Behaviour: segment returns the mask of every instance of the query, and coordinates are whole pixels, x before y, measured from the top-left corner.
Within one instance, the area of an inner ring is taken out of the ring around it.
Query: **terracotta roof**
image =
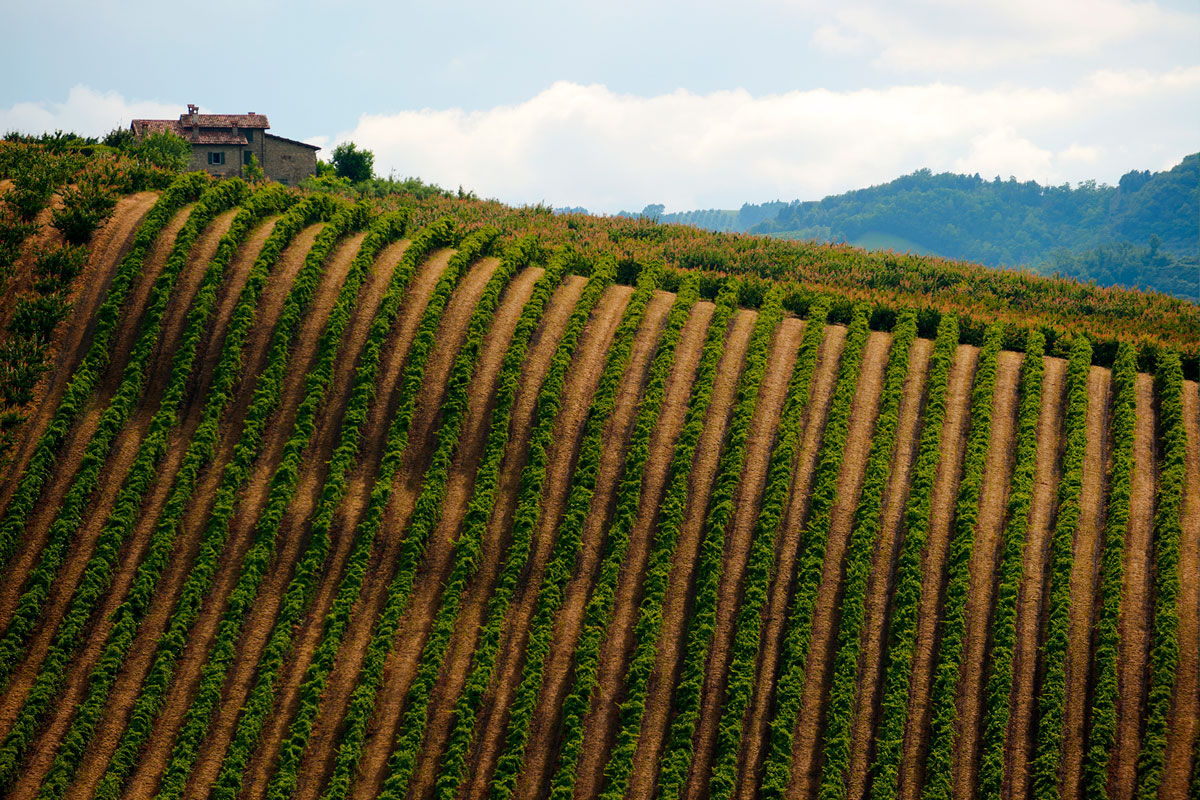
[[[140,136],[152,133],[170,132],[180,136],[185,135],[179,123],[175,120],[135,119],[131,121],[131,126],[136,136]]]
[[[320,150],[321,147],[304,142],[268,133],[263,134],[268,138],[282,141],[310,148],[314,150]]]
[[[210,127],[231,127],[235,125],[239,127],[266,129],[270,127],[267,117],[262,114],[196,114],[196,125],[201,128]],[[187,128],[192,126],[191,114],[180,114],[179,123]]]
[[[244,145],[248,144],[246,137],[240,134],[234,134],[230,132],[208,131],[202,130],[199,134],[195,134],[190,131],[184,136],[190,141],[195,144],[228,145]]]

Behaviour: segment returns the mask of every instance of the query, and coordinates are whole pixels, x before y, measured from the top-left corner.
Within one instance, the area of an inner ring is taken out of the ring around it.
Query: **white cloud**
[[[56,130],[73,131],[82,135],[102,136],[117,127],[127,127],[133,118],[173,118],[182,113],[186,104],[167,104],[156,101],[128,100],[116,92],[100,92],[83,85],[77,85],[70,89],[65,102],[42,101],[18,103],[8,108],[0,108],[0,132],[15,131],[30,133],[52,132]]]
[[[1194,109],[1156,120],[1153,138],[1145,134],[1146,118],[1162,107],[1191,109],[1200,87],[1199,67],[1165,73],[1100,73],[1067,90],[1002,86],[982,91],[942,83],[842,92],[821,89],[755,97],[743,90],[696,94],[682,90],[651,97],[615,93],[604,86],[558,82],[525,102],[475,112],[427,109],[388,115],[363,115],[355,128],[330,140],[351,140],[375,152],[377,172],[417,176],[449,187],[462,186],[512,203],[546,202],[612,212],[661,201],[671,210],[706,207],[734,207],[747,200],[810,198],[882,182],[922,167],[1053,182],[1094,178],[1112,183],[1128,168],[1145,168],[1192,151],[1200,112]]]

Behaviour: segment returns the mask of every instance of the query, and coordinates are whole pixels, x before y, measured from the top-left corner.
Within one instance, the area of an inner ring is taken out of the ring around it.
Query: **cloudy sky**
[[[72,129],[97,136],[136,117],[175,117],[192,101],[208,112],[266,112],[274,133],[330,147],[347,138],[376,152],[377,173],[411,176],[518,204],[542,202],[609,212],[663,202],[669,211],[821,196],[886,181],[919,168],[1062,183],[1093,179],[1112,184],[1129,169],[1165,169],[1200,147],[1200,6],[1193,0],[1130,2],[1126,0],[762,0],[649,3],[620,0],[561,2],[309,2],[305,0],[212,0],[199,6],[138,0],[0,0],[6,44],[0,55],[0,131]]]

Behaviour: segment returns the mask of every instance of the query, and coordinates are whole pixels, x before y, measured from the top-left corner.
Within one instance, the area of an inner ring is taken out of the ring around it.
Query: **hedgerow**
[[[966,608],[971,579],[969,570],[978,518],[982,481],[992,426],[993,400],[998,357],[1004,331],[999,324],[988,328],[978,359],[972,394],[969,431],[956,501],[947,558],[947,583],[943,608],[941,641],[935,667],[930,702],[932,709],[929,752],[926,762],[926,780],[922,796],[926,800],[949,800],[953,775],[952,758],[956,733],[957,693],[966,633]]]
[[[177,178],[158,199],[140,226],[130,250],[117,268],[100,308],[96,312],[91,344],[67,385],[53,417],[37,443],[28,464],[20,477],[0,523],[0,568],[6,566],[46,483],[55,470],[58,455],[67,435],[101,377],[111,357],[109,349],[122,315],[122,307],[155,239],[179,209],[196,199],[208,184],[208,179],[198,172]]]
[[[68,491],[62,499],[38,557],[38,562],[27,578],[13,615],[0,642],[0,685],[5,685],[23,654],[28,639],[41,620],[42,609],[75,535],[82,523],[105,466],[109,452],[120,431],[135,409],[145,387],[156,347],[159,343],[162,321],[178,278],[187,264],[193,246],[203,230],[217,215],[239,203],[249,191],[247,185],[239,180],[212,185],[205,191],[176,237],[174,245],[160,275],[155,282],[120,384],[103,412],[87,444]],[[184,383],[191,371],[188,363],[182,376],[172,375]],[[0,785],[7,785],[9,778],[0,770]]]
[[[97,797],[115,800],[152,730],[195,622],[224,555],[230,527],[241,489],[249,479],[266,437],[265,431],[279,406],[292,346],[320,282],[328,255],[344,234],[360,223],[364,210],[352,209],[322,198],[314,208],[316,218],[330,219],[308,250],[304,263],[292,284],[275,327],[264,369],[255,383],[251,403],[232,459],[225,465],[197,554],[165,630],[158,643],[150,670],[133,705],[130,719],[97,789]]]
[[[1006,746],[1010,715],[1018,596],[1024,569],[1024,552],[1038,456],[1038,428],[1044,371],[1043,347],[1045,339],[1038,330],[1029,332],[1023,363],[1015,446],[1016,451],[1007,504],[1007,522],[1005,527],[993,621],[992,645],[988,661],[990,668],[985,688],[984,714],[977,796],[999,799],[1003,783]]]
[[[529,725],[535,711],[558,614],[565,599],[566,586],[574,572],[582,545],[582,534],[592,504],[602,452],[611,442],[605,440],[605,430],[616,405],[622,377],[629,363],[636,333],[645,309],[657,285],[658,269],[655,265],[642,270],[638,277],[638,287],[631,299],[608,351],[603,371],[589,409],[564,512],[557,525],[557,536],[541,581],[528,634],[521,680],[511,701],[504,745],[492,777],[492,798],[510,798],[519,778],[529,734]],[[664,345],[672,352],[695,296],[694,291],[686,297],[678,295],[669,315],[657,352],[663,352]]]
[[[725,540],[734,515],[736,490],[741,480],[752,419],[755,413],[762,378],[766,371],[773,335],[783,317],[781,289],[775,288],[768,293],[757,318],[743,366],[728,432],[708,506],[696,575],[692,615],[687,628],[684,660],[675,690],[675,712],[660,760],[657,793],[659,797],[675,800],[683,790],[694,753],[693,738],[699,718],[709,653],[715,633],[718,597],[724,562]],[[629,750],[629,769],[613,788],[624,785],[631,771],[635,747]]]
[[[502,460],[509,441],[512,412],[530,342],[550,298],[563,276],[564,261],[554,258],[537,281],[516,325],[497,380],[497,389],[488,434],[460,534],[454,545],[453,564],[430,635],[422,651],[416,675],[405,699],[405,710],[396,744],[388,763],[387,775],[379,797],[403,797],[420,753],[433,689],[444,664],[465,595],[481,564],[483,538],[494,507]]]
[[[562,743],[550,790],[551,800],[567,800],[573,796],[584,733],[584,719],[597,686],[600,648],[609,627],[618,582],[629,544],[629,538],[639,513],[644,466],[649,444],[647,436],[637,455],[639,463],[636,471],[627,470],[618,492],[617,510],[609,533],[606,553],[596,585],[589,599],[576,649],[571,686],[563,704]],[[642,581],[645,596],[661,598],[665,593],[671,566],[671,557],[686,513],[689,476],[712,396],[718,364],[725,349],[726,333],[737,304],[738,281],[732,279],[722,289],[708,327],[705,342],[692,386],[683,426],[676,440],[668,470],[667,487],[658,511],[657,532]],[[654,601],[643,599],[643,608]],[[650,422],[643,417],[638,423]]]
[[[803,554],[798,565],[796,589],[785,626],[779,678],[776,685],[775,707],[768,733],[767,751],[760,794],[773,799],[782,798],[790,775],[795,724],[800,710],[812,623],[825,557],[832,514],[838,498],[838,485],[852,405],[861,371],[862,356],[869,333],[867,309],[861,305],[855,308],[843,348],[836,386],[827,417],[812,490],[808,517],[802,537]]]
[[[60,690],[66,678],[66,667],[78,648],[82,634],[99,600],[109,585],[124,542],[139,520],[143,497],[158,476],[157,470],[176,424],[185,388],[192,375],[200,342],[205,336],[227,268],[241,243],[263,217],[293,202],[292,196],[278,189],[256,191],[235,218],[203,276],[172,363],[171,374],[156,412],[97,540],[96,548],[85,567],[80,581],[15,722],[0,748],[0,783],[31,742],[39,720]],[[3,645],[13,647],[7,636]]]
[[[241,366],[244,346],[256,318],[257,304],[283,249],[304,226],[332,214],[333,206],[325,200],[308,199],[298,203],[280,217],[256,257],[232,313],[219,360],[212,377],[201,418],[174,479],[169,496],[151,534],[149,545],[124,601],[117,608],[100,657],[89,676],[88,694],[59,746],[59,750],[38,797],[57,800],[65,793],[98,721],[117,676],[170,558],[186,506],[193,496],[202,470],[214,459],[222,420],[231,402]],[[282,195],[281,203],[292,202],[292,195]]]
[[[1136,387],[1137,367],[1134,347],[1128,343],[1121,343],[1112,374],[1114,396],[1111,421],[1112,457],[1109,473],[1103,550],[1101,558],[1100,601],[1095,628],[1096,643],[1095,658],[1096,679],[1087,749],[1083,765],[1083,784],[1086,795],[1097,800],[1107,800],[1110,755],[1116,743],[1118,686],[1119,626],[1123,598],[1125,541],[1131,510],[1131,492],[1136,414]]]
[[[216,707],[220,703],[223,683],[236,654],[238,640],[258,597],[258,591],[270,567],[284,515],[296,491],[306,451],[315,433],[317,418],[335,377],[335,365],[345,346],[344,336],[361,288],[380,249],[402,236],[407,220],[403,215],[386,215],[371,221],[369,230],[359,246],[317,344],[315,362],[304,377],[304,392],[279,462],[270,481],[266,500],[257,518],[251,546],[243,558],[236,584],[228,599],[207,658],[201,670],[200,682],[174,743],[156,797],[167,800],[181,796]],[[370,205],[357,205],[345,211],[351,218],[350,227],[366,226],[372,213]]]
[[[354,533],[353,547],[332,606],[326,614],[320,641],[301,682],[299,708],[283,744],[268,790],[268,796],[290,795],[320,704],[321,696],[361,587],[376,535],[382,523],[394,475],[401,462],[429,358],[444,311],[464,271],[493,241],[492,231],[485,231],[467,241],[441,272],[423,311],[412,342],[409,347],[398,400],[384,449],[381,466],[366,510]],[[411,272],[427,253],[453,242],[454,228],[450,219],[443,219],[422,230],[406,252],[402,268]],[[223,769],[225,786],[235,795],[234,773],[238,762],[227,762]],[[265,697],[254,702],[266,712],[270,707]],[[324,513],[330,525],[336,507],[331,505]],[[280,653],[275,671],[281,666],[284,653]]]
[[[891,460],[896,441],[900,404],[908,371],[910,349],[917,334],[916,312],[907,308],[901,312],[895,327],[875,424],[859,498],[855,511],[846,557],[845,578],[831,692],[826,707],[827,720],[824,737],[824,759],[818,793],[819,800],[844,800],[846,793],[846,773],[849,767],[854,703],[857,691],[862,630],[864,626],[867,586],[871,573],[872,559],[882,527],[883,495],[891,473]]]
[[[312,520],[309,541],[285,593],[268,641],[259,659],[255,684],[242,707],[241,715],[212,792],[214,797],[236,798],[250,757],[258,743],[266,717],[275,705],[275,683],[289,653],[295,632],[307,613],[321,576],[330,545],[329,535],[337,510],[348,489],[347,477],[356,463],[362,432],[378,390],[376,382],[382,351],[416,267],[431,250],[449,243],[454,229],[447,224],[424,228],[411,242],[393,273],[372,323],[351,386],[339,436]],[[496,234],[493,228],[478,232],[463,243],[441,277],[453,287],[463,268],[489,248]]]
[[[1059,796],[1059,773],[1062,760],[1064,706],[1067,688],[1065,665],[1069,631],[1070,591],[1074,540],[1080,517],[1080,502],[1087,430],[1088,382],[1092,347],[1086,336],[1079,336],[1073,344],[1068,364],[1067,405],[1064,424],[1065,447],[1062,462],[1062,478],[1059,484],[1057,517],[1050,545],[1050,575],[1046,632],[1043,644],[1044,675],[1039,698],[1038,742],[1031,769],[1033,793],[1035,800],[1057,800]]]
[[[875,733],[876,753],[872,769],[871,800],[894,800],[898,795],[897,781],[908,714],[908,700],[916,642],[918,614],[923,584],[922,558],[928,539],[932,509],[931,500],[941,458],[941,435],[945,418],[948,377],[958,346],[959,331],[956,316],[944,315],[940,321],[927,378],[927,395],[917,456],[909,482],[909,494],[905,509],[903,540],[895,578],[894,605],[889,629],[880,721]]]
[[[584,327],[603,293],[614,279],[616,264],[612,259],[603,259],[595,266],[577,302],[561,336],[538,394],[530,431],[527,457],[521,473],[517,502],[512,524],[512,536],[501,571],[489,602],[487,617],[479,634],[466,681],[455,704],[451,732],[434,793],[439,800],[451,800],[461,785],[474,739],[476,717],[492,680],[508,608],[517,589],[531,550],[541,511],[541,495],[547,477],[549,454],[569,368]]]
[[[1138,758],[1136,796],[1141,800],[1157,798],[1162,780],[1170,709],[1179,663],[1179,631],[1178,598],[1180,589],[1179,568],[1182,532],[1180,511],[1186,468],[1187,437],[1182,414],[1182,372],[1178,352],[1164,349],[1159,355],[1155,376],[1159,407],[1159,425],[1162,447],[1154,522],[1155,562],[1155,606],[1149,663],[1149,688],[1146,726]]]
[[[793,478],[793,462],[800,440],[803,414],[809,403],[811,383],[828,312],[828,301],[821,300],[808,309],[808,319],[795,361],[779,426],[777,442],[770,458],[767,480],[747,562],[742,602],[736,622],[724,703],[717,729],[714,760],[709,780],[709,792],[712,800],[729,800],[734,791],[746,711],[753,696],[763,614],[775,568],[775,539],[781,526]]]

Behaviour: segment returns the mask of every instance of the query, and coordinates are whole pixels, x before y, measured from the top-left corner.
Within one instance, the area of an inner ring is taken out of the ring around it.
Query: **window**
[[[244,135],[248,143],[253,143],[254,137],[254,129],[250,128],[244,130]]]
[[[242,151],[242,157],[243,165],[249,165],[253,154],[251,150],[247,149]]]
[[[211,151],[208,154],[208,165],[221,165],[225,164],[225,152]]]

